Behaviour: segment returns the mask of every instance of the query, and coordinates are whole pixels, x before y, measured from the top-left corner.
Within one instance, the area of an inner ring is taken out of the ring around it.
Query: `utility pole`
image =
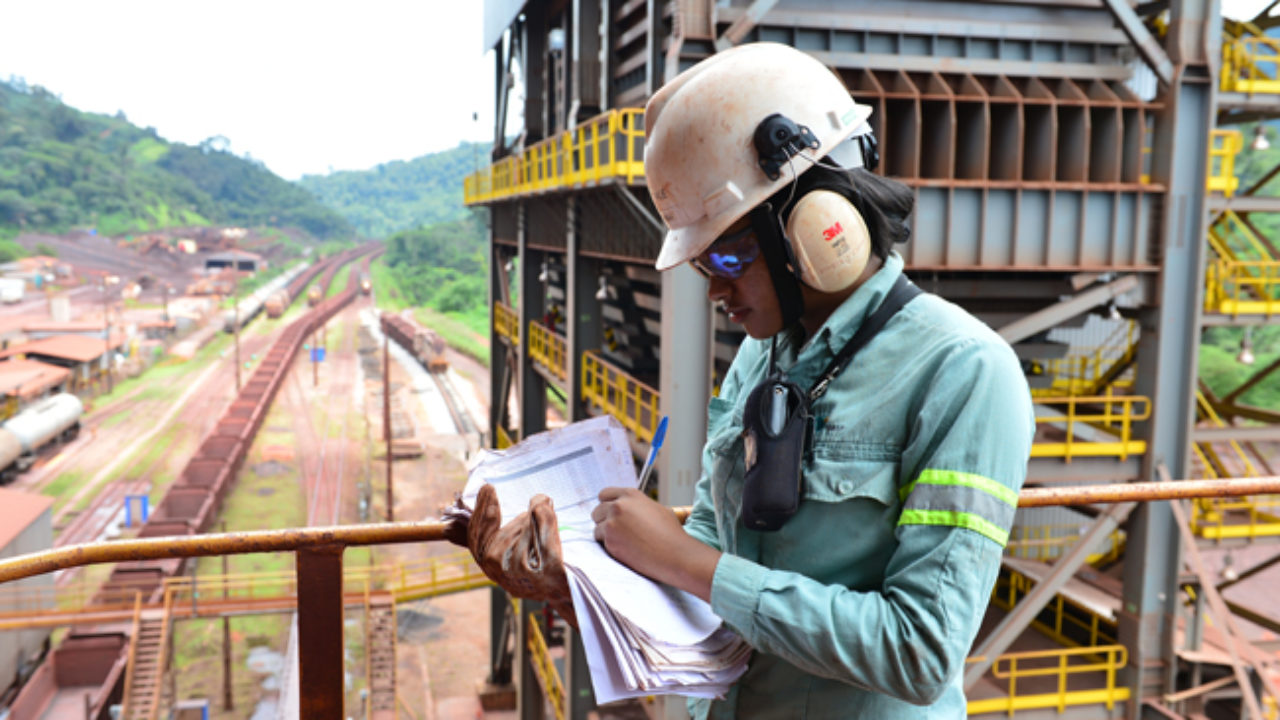
[[[241,388],[241,365],[239,335],[239,328],[240,322],[238,310],[238,270],[233,272],[232,280],[233,284],[233,307],[234,319],[233,324],[234,346],[235,374],[236,391],[239,392]]]
[[[224,710],[230,711],[234,709],[232,687],[231,637],[229,625],[230,617],[224,614],[222,619],[223,639],[223,700]],[[222,555],[223,593],[224,601],[228,596],[229,570],[227,554]],[[227,530],[225,519],[221,524],[221,531],[225,534]]]
[[[389,339],[385,322],[380,325],[384,339],[383,354],[383,374],[384,378],[383,399],[383,414],[386,467],[387,507],[387,520],[394,523],[393,486],[392,459],[392,438],[390,400],[389,356]]]
[[[110,341],[111,331],[109,314],[108,275],[104,274],[103,279],[103,301],[104,323],[104,353],[103,357],[106,362],[106,377],[107,393],[111,393],[113,389],[112,380],[112,370],[111,345]]]

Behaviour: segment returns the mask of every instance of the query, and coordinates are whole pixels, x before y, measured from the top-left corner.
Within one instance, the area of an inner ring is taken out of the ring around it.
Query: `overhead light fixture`
[[[1220,571],[1220,577],[1227,582],[1234,582],[1238,580],[1239,576],[1233,566],[1233,556],[1229,551],[1223,558],[1223,565]]]
[[[1253,365],[1256,359],[1252,349],[1251,334],[1251,327],[1246,327],[1244,335],[1241,341],[1240,351],[1236,358],[1238,362],[1244,365]]]
[[[605,301],[611,298],[615,292],[609,284],[605,275],[599,275],[599,288],[595,294],[595,299],[599,301]]]
[[[1251,150],[1258,151],[1270,149],[1270,144],[1266,136],[1266,125],[1260,122],[1255,125],[1254,136],[1250,146]]]
[[[538,277],[538,281],[544,283],[548,282],[549,278],[549,269],[547,261],[542,261],[540,268],[540,272]]]
[[[1109,320],[1116,321],[1122,320],[1123,318],[1118,309],[1117,303],[1113,300],[1108,303],[1107,310],[1107,316]]]
[[[508,259],[505,265],[505,269],[507,273],[512,273],[514,270],[514,263],[512,259]]]

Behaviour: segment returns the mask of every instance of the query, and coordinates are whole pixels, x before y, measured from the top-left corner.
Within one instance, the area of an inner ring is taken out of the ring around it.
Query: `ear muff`
[[[793,206],[786,224],[785,231],[802,282],[816,290],[829,293],[841,291],[852,285],[865,270],[871,250],[870,234],[860,213],[845,196],[830,190],[815,189],[802,196]]]

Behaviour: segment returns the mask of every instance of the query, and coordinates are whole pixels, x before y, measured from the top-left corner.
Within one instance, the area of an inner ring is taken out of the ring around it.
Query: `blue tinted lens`
[[[703,255],[693,260],[693,265],[707,276],[715,276],[728,279],[736,279],[742,276],[748,267],[759,255],[759,246],[754,237],[751,227],[749,227],[730,235],[719,238]]]

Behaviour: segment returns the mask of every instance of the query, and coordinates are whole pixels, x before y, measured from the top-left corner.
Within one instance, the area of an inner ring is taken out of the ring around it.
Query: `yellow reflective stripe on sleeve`
[[[1008,543],[1008,532],[978,515],[963,512],[932,510],[913,510],[909,509],[902,512],[899,520],[898,525],[924,525],[956,527],[972,530],[994,541],[1003,547]]]
[[[920,473],[919,477],[900,490],[900,500],[905,502],[911,491],[917,484],[963,486],[974,488],[989,494],[1013,507],[1017,506],[1018,498],[1017,493],[1010,488],[986,477],[975,474],[948,470],[926,469]]]

